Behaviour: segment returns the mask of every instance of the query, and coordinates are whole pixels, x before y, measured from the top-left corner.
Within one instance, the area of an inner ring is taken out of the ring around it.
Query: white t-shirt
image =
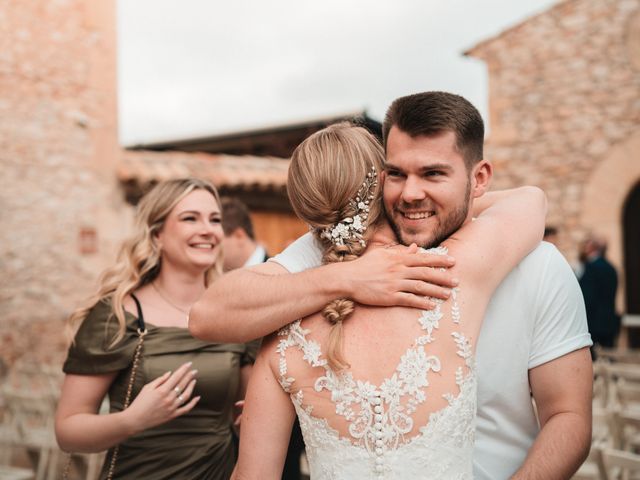
[[[588,331],[583,298],[575,276],[565,259],[551,243],[543,242],[512,270],[495,291],[487,310],[477,345],[478,389],[478,407],[474,464],[474,480],[499,480],[509,478],[521,465],[539,430],[531,403],[528,370],[576,350],[592,344]],[[311,234],[306,234],[272,259],[292,273],[298,272],[321,265],[321,251]]]
[[[256,265],[260,264],[264,262],[266,257],[266,252],[265,248],[260,245],[257,245],[251,256],[247,260],[243,266],[243,267],[247,267]]]

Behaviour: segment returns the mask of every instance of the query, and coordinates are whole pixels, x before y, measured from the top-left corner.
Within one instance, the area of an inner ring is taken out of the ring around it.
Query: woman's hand
[[[172,374],[168,372],[144,386],[138,395],[128,408],[123,411],[104,415],[98,414],[101,403],[119,372],[91,375],[66,374],[56,414],[56,437],[62,449],[82,453],[91,453],[100,452],[117,445],[136,433],[161,424],[190,411],[201,397],[191,398],[195,384],[196,370],[192,370],[190,362],[182,365]]]
[[[196,382],[195,376],[198,371],[190,369],[192,362],[187,362],[179,367],[174,373],[168,372],[145,385],[128,408],[123,412],[131,426],[132,434],[157,426],[184,414],[190,411],[202,397],[198,396],[190,399]]]

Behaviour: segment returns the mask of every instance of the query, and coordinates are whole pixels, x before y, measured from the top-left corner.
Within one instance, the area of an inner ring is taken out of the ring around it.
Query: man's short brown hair
[[[383,142],[386,149],[389,132],[394,125],[402,131],[412,137],[435,135],[447,131],[452,131],[456,138],[456,147],[464,159],[466,167],[470,168],[478,162],[483,159],[484,125],[482,118],[477,109],[468,101],[461,96],[445,92],[424,92],[398,98],[388,108],[383,125]]]
[[[226,197],[221,199],[222,219],[222,225],[224,233],[227,236],[231,235],[237,228],[242,228],[250,239],[255,240],[253,226],[248,208],[243,202],[236,198]]]

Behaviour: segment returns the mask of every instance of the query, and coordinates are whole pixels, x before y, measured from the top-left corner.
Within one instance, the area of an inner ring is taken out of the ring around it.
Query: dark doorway
[[[640,314],[640,181],[631,191],[625,203],[623,211],[623,230],[626,303],[626,313],[633,314]],[[640,329],[634,328],[629,331],[629,343],[632,348],[640,348]]]

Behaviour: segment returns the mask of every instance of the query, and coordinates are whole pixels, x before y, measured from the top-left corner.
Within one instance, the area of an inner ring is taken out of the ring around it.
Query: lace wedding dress
[[[336,372],[329,367],[318,342],[309,338],[310,331],[302,327],[300,320],[279,331],[281,338],[278,344],[280,385],[288,392],[296,410],[303,433],[312,480],[410,479],[471,479],[476,403],[476,377],[471,345],[460,327],[460,314],[457,289],[453,291],[449,316],[444,314],[441,300],[433,311],[422,311],[418,319],[420,333],[401,358],[394,372],[377,385],[367,380],[357,380],[350,371]],[[426,407],[430,398],[430,379],[445,372],[440,356],[429,352],[437,338],[437,342],[452,342],[447,348],[454,349],[460,365],[446,370],[450,375],[450,391],[439,394],[445,400],[443,408],[429,411]],[[296,379],[290,373],[288,356],[297,350],[299,359],[318,371],[308,395],[296,386]],[[321,410],[319,398],[332,407],[319,416],[313,412]],[[442,323],[449,322],[446,337],[438,334]],[[429,253],[447,253],[440,246]]]

